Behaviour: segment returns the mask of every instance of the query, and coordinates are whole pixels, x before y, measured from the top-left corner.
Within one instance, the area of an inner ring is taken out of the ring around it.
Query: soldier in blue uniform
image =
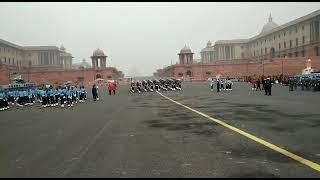
[[[64,105],[66,101],[66,89],[65,88],[62,88],[58,89],[58,90],[60,98],[60,106],[63,107],[64,107]]]
[[[73,106],[72,99],[72,92],[73,94],[71,87],[68,87],[66,91],[67,103],[67,105],[68,107]]]
[[[80,90],[79,94],[80,92],[80,98],[79,102],[85,102],[86,98],[87,91],[86,90],[84,87],[85,86],[81,86],[79,92]]]

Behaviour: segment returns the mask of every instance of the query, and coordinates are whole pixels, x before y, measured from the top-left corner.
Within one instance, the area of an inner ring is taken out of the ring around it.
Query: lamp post
[[[282,76],[283,74],[283,63],[284,63],[282,59]]]

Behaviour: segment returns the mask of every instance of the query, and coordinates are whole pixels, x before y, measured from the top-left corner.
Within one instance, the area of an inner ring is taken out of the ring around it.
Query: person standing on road
[[[266,90],[267,93],[265,94],[271,96],[271,93],[272,83],[269,77],[268,79],[267,77],[266,86],[267,92]]]
[[[98,94],[96,84],[94,84],[92,88],[92,90],[93,100],[96,101],[98,97]]]
[[[108,85],[109,95],[113,94],[112,93],[112,91],[115,96],[116,91],[116,84],[113,82],[109,82]]]
[[[257,81],[256,84],[257,82],[257,86],[256,90],[260,89],[259,90],[261,91],[260,83],[261,84],[259,77]]]
[[[251,80],[252,86],[252,90],[256,90],[256,80],[254,79]]]
[[[211,91],[213,91],[214,85],[214,78],[211,78],[210,84],[211,88]]]
[[[221,87],[220,83],[220,79],[218,79],[217,82],[217,92],[220,92],[220,85]]]

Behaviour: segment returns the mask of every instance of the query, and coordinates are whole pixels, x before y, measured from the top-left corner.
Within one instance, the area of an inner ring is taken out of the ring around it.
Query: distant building
[[[252,38],[246,39],[220,40],[216,41],[214,45],[208,40],[206,47],[201,50],[201,63],[197,63],[193,58],[193,53],[191,49],[185,46],[179,53],[179,63],[159,69],[153,75],[159,77],[190,78],[194,80],[205,80],[216,76],[227,77],[231,77],[239,79],[248,79],[248,77],[271,76],[286,76],[298,74],[302,72],[310,71],[313,69],[320,70],[320,54],[319,50],[320,42],[320,9],[307,15],[289,22],[280,26],[275,23],[270,15],[268,21],[263,27],[260,33]],[[310,64],[306,69],[306,63],[311,64],[312,61],[312,69]]]
[[[51,68],[57,68],[70,69],[72,65],[72,58],[73,58],[71,54],[66,52],[64,47],[59,48],[55,46],[20,46],[4,40],[0,38],[0,64],[11,66],[22,67],[31,67],[36,68],[34,67]]]
[[[274,22],[270,14],[268,21],[263,27],[260,34],[248,39],[221,40],[217,41],[213,46],[209,40],[206,47],[201,50],[201,61],[204,63],[213,63],[214,61],[225,60],[245,59],[260,60],[264,60],[272,58],[289,57],[289,58],[294,57],[319,56],[319,42],[320,30],[319,32],[320,9],[307,15],[294,20],[279,26],[279,25]]]
[[[91,68],[92,67],[88,62],[87,63],[85,59],[83,59],[82,62],[78,63],[73,63],[72,66],[73,69],[86,68]]]

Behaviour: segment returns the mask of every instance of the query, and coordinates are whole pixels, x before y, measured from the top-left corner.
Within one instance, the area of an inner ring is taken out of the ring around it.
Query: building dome
[[[99,49],[97,49],[93,52],[93,56],[105,56],[104,51],[98,48]]]
[[[66,49],[65,48],[62,44],[60,48],[61,51],[65,52]]]
[[[261,33],[265,33],[270,31],[275,28],[279,26],[274,22],[272,20],[271,14],[270,14],[268,23],[263,26]]]
[[[211,41],[209,40],[207,43],[207,47],[211,47],[212,45]]]
[[[180,50],[180,54],[186,54],[193,53],[191,49],[192,48],[190,48],[185,45],[185,47]]]

